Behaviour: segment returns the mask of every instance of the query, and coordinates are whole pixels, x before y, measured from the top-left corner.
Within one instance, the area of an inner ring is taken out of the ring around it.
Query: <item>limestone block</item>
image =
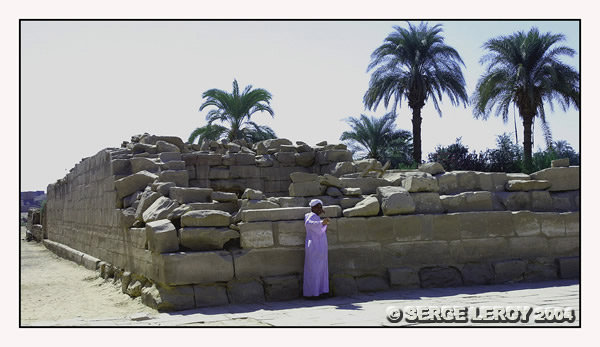
[[[143,221],[143,214],[160,196],[161,198],[161,194],[155,192],[149,191],[144,191],[141,196],[140,201],[140,202],[137,207],[135,216],[136,220],[141,221]]]
[[[407,176],[402,182],[402,186],[409,192],[439,192],[439,186],[437,180],[433,178],[426,178],[414,176]]]
[[[442,165],[436,162],[429,162],[431,163],[426,163],[419,166],[418,170],[424,172],[434,175],[442,173],[446,172],[445,171]]]
[[[380,208],[378,199],[374,196],[370,196],[358,203],[354,207],[346,209],[343,212],[344,217],[350,217],[371,216],[375,216],[379,214]]]
[[[244,153],[238,153],[234,154],[235,165],[238,166],[253,165],[253,167],[256,163],[255,155],[254,154]]]
[[[127,208],[132,206],[135,201],[138,200],[138,199],[142,193],[142,191],[138,191],[124,198],[123,199],[123,208]]]
[[[148,242],[148,249],[154,253],[160,253],[177,251],[179,248],[179,241],[177,235],[177,231],[173,224],[168,219],[163,219],[146,223],[146,238]]]
[[[215,166],[222,165],[222,155],[214,153],[198,153],[196,159],[196,165],[199,166]]]
[[[435,240],[460,240],[460,222],[458,214],[450,214],[446,215],[442,214],[443,215],[433,215],[433,234]]]
[[[549,246],[549,241],[543,236],[532,236],[530,237],[513,237],[509,238],[509,257],[514,258],[529,259],[531,258],[555,255]]]
[[[348,188],[360,188],[363,195],[364,194],[375,194],[377,187],[390,186],[390,183],[386,179],[380,178],[371,177],[357,178],[351,178],[341,177],[340,179],[344,186]]]
[[[563,219],[565,223],[565,226],[566,236],[572,236],[579,235],[580,233],[580,213],[578,212],[569,212],[565,213],[560,214]]]
[[[549,252],[550,254],[548,256],[552,255],[555,256],[580,256],[580,250],[579,245],[580,241],[579,237],[557,237],[549,240],[548,242]]]
[[[518,236],[534,236],[541,235],[541,229],[540,222],[538,219],[538,214],[533,213],[528,211],[520,211],[516,212],[513,212],[513,222],[515,227],[515,231]]]
[[[497,237],[514,236],[514,226],[512,213],[509,211],[495,211],[493,212],[486,212],[482,217],[486,222],[487,230],[489,237]]]
[[[450,255],[455,263],[480,262],[491,260],[499,260],[509,258],[509,250],[507,240],[503,238],[482,238],[478,239],[471,239],[451,241],[449,244]]]
[[[157,151],[158,153],[167,152],[179,152],[180,150],[178,147],[165,141],[157,141],[156,143]]]
[[[273,155],[278,162],[283,165],[286,165],[291,166],[295,165],[296,161],[295,153],[291,152],[278,152]]]
[[[344,184],[343,183],[338,177],[326,173],[322,176],[319,176],[320,185],[321,184],[330,187],[340,188],[344,188]]]
[[[377,276],[371,276],[360,276],[355,278],[359,292],[372,292],[389,290],[390,286],[388,281],[384,278]]]
[[[216,227],[223,226],[229,226],[231,223],[231,215],[227,212],[216,210],[194,210],[186,213],[182,215],[181,219],[181,223],[182,227],[203,227],[212,226]]]
[[[255,159],[257,168],[258,167],[269,167],[273,166],[275,162],[275,158],[271,155],[266,154],[261,156],[259,157],[261,158]]]
[[[319,175],[312,173],[298,172],[294,172],[290,174],[290,178],[293,183],[312,182],[317,182],[318,184],[319,179]]]
[[[411,268],[405,267],[398,268],[388,268],[389,280],[391,285],[396,288],[420,288],[420,282],[419,277],[417,272]]]
[[[144,170],[149,172],[156,173],[159,171],[160,166],[158,163],[151,159],[142,157],[135,157],[131,159],[130,160],[132,173],[136,173]]]
[[[339,203],[342,209],[345,209],[350,208],[356,206],[357,203],[363,200],[363,198],[361,197],[344,197],[339,200]]]
[[[242,211],[242,219],[244,222],[267,221],[292,220],[303,220],[306,213],[310,212],[310,207],[289,207],[287,208],[281,208],[257,210],[248,210]],[[334,218],[341,217],[342,214],[340,206],[324,206],[324,213],[321,217],[325,217]]]
[[[216,191],[212,191],[211,195],[211,199],[220,202],[237,202],[237,195],[234,193],[222,192]]]
[[[339,274],[334,274],[331,278],[331,282],[330,289],[332,293],[336,296],[351,296],[359,294],[358,287],[356,283],[355,278],[351,275],[341,273]]]
[[[352,161],[352,153],[347,150],[327,150],[323,151],[317,151],[315,160],[317,163],[322,165],[334,162],[343,162]]]
[[[480,187],[479,177],[477,172],[471,171],[453,171],[457,178],[458,189],[461,191],[474,191]]]
[[[544,190],[549,189],[551,185],[550,181],[544,180],[509,180],[506,184],[506,191],[531,191]]]
[[[552,197],[548,191],[530,191],[531,196],[532,208],[533,211],[546,211],[550,212],[554,210],[553,205]]]
[[[253,166],[230,166],[229,169],[230,178],[259,178],[261,173],[261,169],[259,167]]]
[[[201,203],[191,203],[187,204],[190,208],[190,210],[214,210],[223,211],[232,214],[236,214],[239,209],[239,205],[238,207],[237,202],[229,202],[223,203],[219,202]]]
[[[136,212],[136,208],[130,207],[129,208],[121,210],[120,226],[123,228],[129,228],[134,224],[136,220],[135,216]]]
[[[394,216],[394,232],[396,241],[408,241],[431,240],[433,239],[433,215],[410,215],[406,216]]]
[[[249,209],[267,209],[278,208],[281,207],[277,204],[273,202],[266,200],[251,200],[243,199],[242,202],[241,208],[244,210]]]
[[[293,145],[293,144],[290,140],[283,138],[277,138],[275,139],[270,139],[259,142],[257,147],[261,147],[259,146],[262,145],[268,150],[271,149],[275,149],[279,152],[281,145]]]
[[[494,195],[503,207],[505,209],[511,211],[532,210],[531,194],[527,192],[495,192]]]
[[[579,191],[571,191],[569,192],[553,192],[549,194],[551,194],[552,202],[554,210],[559,211],[574,211],[579,210]]]
[[[154,260],[158,267],[158,275],[159,281],[165,283],[173,285],[198,284],[212,283],[217,282],[230,281],[234,277],[233,261],[230,253],[225,251],[208,251],[204,252],[187,252],[163,253],[157,256]]]
[[[153,202],[142,214],[142,220],[146,223],[162,219],[166,219],[169,214],[176,208],[180,205],[176,202],[166,197],[160,197]]]
[[[508,180],[527,180],[532,179],[530,175],[523,173],[507,173],[507,176]]]
[[[189,188],[175,187],[171,187],[169,191],[169,197],[174,200],[182,204],[196,202],[213,202],[211,197],[213,190],[209,188],[201,188],[193,187]]]
[[[117,180],[114,183],[115,188],[117,191],[117,198],[121,199],[122,198],[131,194],[137,191],[143,191],[145,187],[153,182],[158,176],[147,171],[141,171]]]
[[[564,167],[569,167],[569,158],[563,158],[561,159],[552,160],[551,162],[551,168]]]
[[[360,196],[362,195],[362,191],[361,188],[341,188],[340,190],[342,193],[343,194],[347,196]],[[362,201],[362,199],[359,200]]]
[[[426,193],[412,193],[410,194],[415,204],[415,214],[434,214],[443,212],[443,210],[439,194],[432,192],[428,192]]]
[[[272,226],[272,222],[259,222],[255,223],[243,223],[239,224],[240,232],[240,239],[242,248],[262,248],[269,247],[273,246],[274,242]]]
[[[304,151],[306,152],[296,153],[294,155],[295,161],[295,165],[303,167],[308,167],[314,165],[315,159],[315,152],[313,151]]]
[[[572,257],[560,257],[556,259],[558,273],[561,279],[569,279],[580,278],[580,256],[574,256]]]
[[[469,263],[462,266],[461,270],[463,281],[465,285],[480,285],[489,284],[493,283],[494,279],[494,272],[493,268],[491,264],[485,263]]]
[[[332,163],[325,165],[321,165],[321,174],[327,173],[332,175],[336,177],[339,177],[343,175],[357,172],[357,168],[352,161],[345,161],[343,162]]]
[[[174,161],[182,161],[184,162],[184,166],[187,166],[187,162],[182,160],[182,155],[178,151],[174,151],[172,152],[165,152],[159,153],[159,159],[164,163],[166,163]]]
[[[192,286],[169,286],[161,284],[152,284],[154,285],[142,289],[142,303],[161,312],[178,311],[195,308],[194,293]]]
[[[433,288],[456,287],[464,285],[459,270],[453,267],[435,266],[433,267],[426,267],[422,268],[419,272],[420,283],[422,288]]]
[[[472,212],[468,213],[457,213],[459,220],[459,226],[460,238],[463,239],[484,238],[488,237],[487,224],[486,218],[488,214],[477,212]]]
[[[111,160],[111,173],[114,175],[128,175],[132,174],[131,169],[131,164],[129,159],[113,159],[115,160]]]
[[[260,191],[248,188],[243,192],[242,197],[242,199],[262,200],[266,200],[266,196]]]
[[[536,217],[538,221],[541,226],[541,232],[547,237],[562,237],[566,236],[565,227],[565,221],[560,214],[556,213],[535,213]]]
[[[490,211],[494,209],[493,206],[492,193],[485,191],[478,192],[467,192],[460,194],[465,197],[465,201],[464,208],[468,211]]]
[[[326,191],[326,194],[333,197],[339,197],[343,196],[342,192],[337,188],[335,187],[328,187]]]
[[[391,187],[377,187],[377,198],[380,203],[384,215],[388,215],[411,214],[415,212],[416,206],[411,196],[404,187]]]
[[[239,280],[231,281],[227,283],[227,290],[232,304],[264,303],[265,299],[264,289],[262,284],[260,281],[253,279],[249,280]]]
[[[522,260],[508,260],[506,261],[501,261],[493,263],[493,266],[495,275],[494,282],[497,283],[515,282],[519,282],[523,280],[526,269],[526,262]]]
[[[263,278],[265,297],[267,301],[293,300],[299,297],[301,293],[301,289],[298,282],[298,278],[294,275],[289,276],[279,276],[267,277]]]
[[[181,246],[194,251],[200,251],[222,249],[227,242],[233,239],[240,238],[240,233],[227,227],[184,227],[179,230],[180,242]]]
[[[548,180],[551,184],[549,191],[561,191],[576,190],[580,189],[580,169],[577,165],[572,167],[562,167],[548,168],[534,173],[530,175],[533,180]]]
[[[272,198],[272,199],[276,199],[276,203],[280,205],[280,207],[286,208],[287,207],[304,207],[308,206],[308,199],[307,199],[303,197],[280,197],[276,198]]]
[[[133,145],[132,152],[135,154],[142,153],[147,152],[145,153],[156,154],[157,150],[156,146],[152,145],[145,144],[139,143],[137,143]]]
[[[305,228],[304,221],[296,220],[298,221],[280,221],[274,223],[278,230],[278,244],[282,246],[301,246],[305,244],[306,231]],[[255,222],[250,224],[256,224]]]
[[[158,181],[161,182],[174,182],[177,186],[182,187],[187,187],[189,186],[187,170],[167,170],[163,171],[159,174]]]
[[[535,259],[529,260],[526,266],[526,271],[524,276],[524,280],[528,281],[539,282],[537,281],[557,280],[558,278],[557,269],[553,259],[549,258],[540,257]]]
[[[385,274],[385,269],[382,262],[381,244],[372,242],[365,242],[354,244],[343,244],[330,245],[328,257],[329,261],[329,273],[332,274],[342,273],[349,274],[356,276],[371,274]]]
[[[195,307],[198,308],[214,306],[223,306],[229,304],[227,293],[227,289],[226,285],[220,284],[213,284],[211,285],[195,285],[193,286],[195,301]]]
[[[411,242],[391,243],[383,246],[382,250],[384,263],[386,267],[402,267],[408,265],[426,265],[447,264],[451,261],[448,243],[447,241],[419,241],[415,242]]]
[[[162,196],[164,196],[169,197],[170,189],[171,187],[175,187],[176,186],[174,182],[157,182],[152,184],[152,190],[156,191],[158,193]]]
[[[314,181],[306,182],[291,183],[289,187],[289,195],[295,197],[299,196],[303,197],[310,196],[317,196],[322,194],[325,190],[325,186],[321,186],[318,180]]]
[[[440,190],[440,193],[445,194],[452,194],[458,192],[458,183],[457,176],[450,172],[449,172],[436,176]]]
[[[284,248],[259,248],[243,250],[232,252],[235,264],[235,275],[237,279],[248,279],[252,278],[274,276],[294,274],[303,272],[304,264],[304,247],[288,247]]]
[[[365,218],[339,218],[337,221],[338,234],[338,238],[339,242],[344,242],[367,241],[367,226]]]
[[[367,239],[370,241],[391,241],[395,239],[394,226],[396,222],[396,219],[388,216],[381,216],[375,217],[366,218],[366,223]],[[350,221],[356,220],[356,218],[351,218]],[[342,219],[341,217],[338,221]]]
[[[217,179],[221,179],[225,180],[233,177],[230,176],[230,169],[228,168],[216,167],[203,167],[205,168],[209,168],[208,170],[208,174],[207,178],[213,180]],[[238,179],[239,175],[239,174],[237,176]]]

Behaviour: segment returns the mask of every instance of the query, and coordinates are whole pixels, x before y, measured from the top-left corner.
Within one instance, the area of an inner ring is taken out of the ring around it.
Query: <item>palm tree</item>
[[[565,39],[564,35],[548,33],[542,34],[534,27],[528,33],[520,32],[507,36],[502,36],[488,40],[482,47],[490,51],[480,59],[481,64],[488,63],[485,73],[480,77],[473,97],[474,117],[486,119],[496,105],[496,116],[502,116],[504,123],[508,121],[509,104],[514,103],[518,109],[524,128],[524,170],[530,173],[532,169],[532,126],[536,115],[541,122],[547,144],[551,147],[552,139],[550,129],[545,117],[544,103],[547,102],[553,111],[553,101],[557,101],[565,111],[572,103],[577,110],[580,106],[580,96],[579,73],[559,60],[559,56],[564,55],[571,57],[575,54],[574,50],[565,46],[554,46]]]
[[[378,119],[373,116],[369,117],[362,115],[358,118],[351,117],[345,120],[350,126],[352,130],[343,132],[339,140],[347,142],[352,151],[363,153],[363,158],[374,158],[382,162],[390,160],[394,166],[399,163],[410,164],[410,156],[409,154],[412,150],[411,136],[408,131],[395,129],[396,115],[391,112]]]
[[[263,140],[276,137],[275,133],[269,126],[262,126],[257,124],[251,120],[251,116],[257,112],[267,112],[274,118],[274,113],[270,106],[270,101],[272,97],[271,93],[264,89],[259,88],[252,90],[252,86],[248,85],[240,95],[237,80],[234,79],[232,93],[217,89],[211,89],[204,92],[202,96],[206,101],[200,106],[199,111],[201,111],[205,108],[211,106],[216,107],[208,112],[206,116],[207,125],[196,129],[191,133],[188,142],[193,143],[197,137],[199,143],[204,139],[215,140],[225,135],[229,140],[243,139],[252,143]],[[229,128],[216,124],[212,124],[217,121],[225,123],[229,123]]]
[[[395,26],[394,31],[385,39],[383,44],[374,51],[371,56],[372,60],[368,67],[367,71],[375,69],[371,76],[369,87],[363,98],[366,108],[375,110],[382,99],[386,108],[393,97],[392,112],[396,112],[396,106],[400,106],[402,99],[407,99],[408,105],[412,110],[413,140],[414,144],[413,158],[417,163],[421,163],[421,111],[429,97],[441,118],[442,114],[439,105],[443,94],[447,94],[452,104],[456,106],[462,101],[465,107],[468,99],[465,87],[465,81],[459,64],[465,65],[457,51],[444,43],[444,38],[439,34],[443,31],[440,24],[430,27],[423,22],[417,27],[408,22],[408,29]]]

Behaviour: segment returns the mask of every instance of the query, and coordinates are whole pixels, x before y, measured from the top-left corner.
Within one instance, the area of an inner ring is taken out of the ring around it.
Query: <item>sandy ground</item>
[[[49,251],[40,243],[25,241],[25,228],[21,227],[20,306],[20,323],[24,326],[32,324],[33,322],[63,320],[77,318],[107,318],[128,317],[137,313],[157,314],[156,311],[142,304],[140,298],[133,299],[120,291],[120,283],[116,284],[111,280],[106,281],[99,277],[99,273],[89,270],[70,261],[61,258]]]

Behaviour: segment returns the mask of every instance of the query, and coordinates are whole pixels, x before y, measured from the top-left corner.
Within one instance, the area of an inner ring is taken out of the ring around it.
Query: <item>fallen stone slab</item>
[[[165,141],[160,140],[156,142],[157,153],[167,152],[178,152],[181,150],[177,146]]]
[[[168,219],[163,219],[146,223],[146,238],[148,242],[148,249],[154,253],[158,253],[173,252],[179,250],[179,241],[177,235],[177,231],[174,225]]]
[[[531,178],[535,180],[548,180],[551,184],[549,191],[563,191],[576,190],[580,189],[580,168],[576,165],[571,167],[561,167],[549,168],[530,174]]]
[[[244,222],[267,221],[292,220],[303,220],[306,213],[311,211],[310,207],[289,207],[287,208],[264,209],[254,210],[248,210],[242,211],[242,219]],[[323,206],[324,213],[321,217],[337,218],[342,216],[342,211],[340,206]]]
[[[392,185],[386,179],[380,178],[371,177],[357,178],[351,178],[341,177],[340,179],[344,186],[350,188],[360,188],[363,195],[364,194],[372,194],[376,193],[377,187],[386,186]]]
[[[289,175],[291,180],[293,183],[310,182],[314,182],[319,180],[319,175],[312,173],[298,172],[294,172]]]
[[[231,215],[227,212],[216,210],[194,210],[186,213],[181,216],[181,223],[182,227],[208,227],[229,226],[231,223]]]
[[[261,191],[252,189],[250,188],[246,188],[242,195],[242,199],[262,200],[266,200],[266,196]]]
[[[200,251],[222,249],[225,244],[229,241],[240,237],[240,233],[227,227],[184,227],[179,230],[180,240],[180,245],[194,251]]]
[[[318,180],[310,181],[294,183],[290,184],[288,189],[289,191],[289,195],[293,197],[300,197],[315,196],[322,195],[326,191],[326,187],[321,185]]]
[[[424,172],[428,173],[432,175],[440,174],[445,172],[445,170],[442,165],[436,162],[429,162],[431,163],[426,163],[419,166],[418,170]]]
[[[380,209],[380,205],[378,200],[375,196],[370,196],[358,203],[354,207],[346,209],[343,212],[344,217],[375,216],[379,214]]]
[[[330,187],[340,188],[344,188],[344,185],[341,180],[337,177],[330,174],[325,173],[323,176],[319,176],[319,180],[321,185],[324,185]]]
[[[135,218],[139,221],[143,221],[143,214],[157,199],[161,197],[161,194],[160,194],[156,192],[148,191],[144,191],[141,196],[140,201],[136,210]]]
[[[220,202],[237,202],[237,194],[233,193],[214,191],[211,194],[211,199]]]
[[[410,214],[414,213],[416,206],[411,196],[405,188],[387,186],[389,187],[377,187],[377,198],[380,203],[384,215],[391,215]]]
[[[569,159],[570,158],[563,158],[561,159],[552,160],[551,163],[551,168],[560,167],[569,167],[570,164]]]
[[[156,180],[158,176],[154,174],[147,171],[141,171],[117,180],[114,183],[115,188],[117,191],[117,197],[122,198],[132,194],[137,191],[143,191],[145,188],[147,186]]]
[[[443,210],[439,194],[434,192],[425,192],[423,193],[412,193],[410,194],[415,204],[415,214],[431,214],[442,213]]]
[[[193,187],[189,188],[175,187],[171,187],[169,191],[169,197],[173,200],[177,201],[181,204],[197,202],[212,202],[212,196],[213,190],[209,188],[199,188]]]
[[[160,283],[150,286],[142,289],[142,303],[161,312],[178,311],[195,308],[194,293],[192,286],[168,286]]]
[[[402,182],[402,186],[409,192],[438,192],[439,188],[438,181],[434,178],[427,178],[412,176],[407,176]]]
[[[164,197],[160,197],[142,213],[142,220],[146,223],[162,219],[166,219],[171,212],[180,205],[178,203],[168,198]]]
[[[344,196],[360,196],[362,195],[362,191],[361,188],[341,188],[340,190]]]
[[[158,179],[159,182],[173,182],[179,187],[189,187],[189,179],[187,170],[165,170],[160,173]]]
[[[509,180],[506,184],[506,191],[536,191],[549,189],[551,185],[550,181],[544,180]]]
[[[150,172],[155,173],[159,171],[160,165],[152,159],[140,157],[135,157],[130,159],[132,173],[135,173],[140,172],[145,170],[146,171]]]

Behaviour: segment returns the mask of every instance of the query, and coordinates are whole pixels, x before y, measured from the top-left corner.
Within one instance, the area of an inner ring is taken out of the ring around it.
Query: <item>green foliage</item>
[[[484,155],[487,166],[486,171],[495,172],[505,172],[512,173],[521,172],[522,168],[521,158],[522,154],[521,148],[516,144],[512,142],[512,139],[509,134],[505,133],[497,136],[497,147],[494,149],[487,149]]]
[[[206,114],[207,125],[196,129],[191,133],[188,142],[193,143],[196,139],[200,144],[204,139],[213,140],[225,136],[230,140],[243,139],[251,143],[276,137],[275,132],[269,126],[261,126],[251,121],[251,116],[257,112],[267,112],[274,118],[274,113],[270,106],[270,102],[272,98],[271,93],[264,89],[259,88],[253,90],[251,85],[247,86],[241,94],[236,80],[234,80],[232,93],[217,89],[212,89],[205,91],[202,96],[207,99],[199,108],[200,111],[207,107],[214,107]],[[227,127],[212,123],[220,122],[230,125]]]
[[[460,136],[453,145],[452,144],[446,147],[439,145],[435,147],[435,152],[429,154],[428,158],[430,162],[439,162],[447,171],[462,170],[485,171],[485,161],[482,154],[479,155],[474,152],[470,153],[468,147],[462,144]]]
[[[351,117],[345,120],[351,126],[351,131],[346,131],[342,133],[340,140],[345,141],[350,149],[360,158],[374,158],[382,162],[391,161],[392,168],[401,164],[409,166],[412,162],[411,154],[412,150],[412,137],[409,131],[403,130],[396,130],[395,125],[396,115],[390,112],[378,119],[373,116],[369,117],[362,115],[358,118]]]

